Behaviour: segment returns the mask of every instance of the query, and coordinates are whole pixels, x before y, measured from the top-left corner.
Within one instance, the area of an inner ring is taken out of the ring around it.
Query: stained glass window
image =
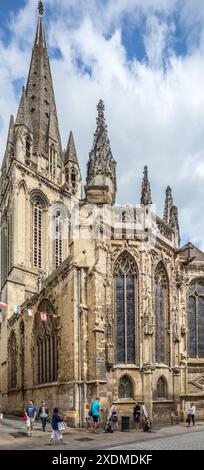
[[[155,358],[156,362],[161,363],[169,363],[169,340],[168,336],[169,318],[169,297],[168,280],[165,268],[162,263],[159,263],[155,271],[155,277],[154,300],[155,328]]]
[[[189,357],[196,358],[204,358],[204,281],[199,280],[192,283],[188,290],[187,302],[188,316],[188,351]]]
[[[41,384],[56,381],[58,376],[58,355],[59,341],[58,337],[59,327],[59,319],[54,313],[52,305],[49,301],[45,300],[41,302],[37,310],[47,313],[47,322],[42,322],[39,315],[35,316],[34,330],[34,334],[35,340],[37,344],[36,354],[36,358],[35,363],[37,368],[35,376],[37,384]]]
[[[137,270],[133,259],[128,254],[124,254],[117,262],[115,268],[115,288],[116,292],[115,296],[116,312],[116,363],[132,364],[135,363],[135,342],[136,330],[135,325],[136,307],[136,280]]]
[[[126,375],[120,379],[118,393],[119,398],[134,398],[134,394],[133,385],[131,379]]]

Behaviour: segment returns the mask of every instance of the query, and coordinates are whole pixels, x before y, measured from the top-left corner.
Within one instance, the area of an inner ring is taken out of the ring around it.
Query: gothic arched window
[[[164,377],[160,377],[157,383],[157,398],[166,398],[167,400],[167,383],[165,378]]]
[[[59,267],[62,262],[62,245],[63,219],[60,211],[59,209],[56,213],[55,218],[55,266],[56,268]]]
[[[50,148],[50,152],[49,165],[49,173],[52,178],[55,178],[56,170],[56,159],[55,148],[53,144],[52,144]]]
[[[31,155],[31,140],[29,136],[27,134],[25,142],[26,155],[26,159],[30,159]]]
[[[73,167],[71,170],[71,185],[74,190],[76,188],[77,178],[77,173],[75,169]]]
[[[137,272],[137,268],[133,259],[127,252],[118,259],[114,272],[115,278],[115,308],[116,330],[116,363],[134,364],[136,359],[135,343],[136,331],[135,323],[136,313],[136,302]]]
[[[40,268],[42,267],[42,205],[41,203],[38,199],[34,204],[34,219],[33,223],[34,227],[34,266]]]
[[[154,282],[154,303],[155,325],[155,359],[157,363],[169,363],[169,336],[168,332],[169,328],[169,286],[167,274],[164,266],[161,261],[157,266],[155,271]]]
[[[121,378],[119,383],[118,394],[119,398],[134,398],[134,394],[133,385],[131,379],[126,375]]]
[[[35,363],[37,368],[35,376],[36,378],[36,384],[42,384],[57,381],[58,375],[58,362],[59,340],[58,336],[59,328],[59,322],[58,317],[54,314],[54,310],[51,303],[47,300],[43,300],[37,309],[39,313],[35,315],[34,330],[34,344],[36,344],[36,352]],[[41,320],[40,312],[47,313],[47,319],[45,322]]]
[[[188,289],[187,298],[188,320],[188,353],[189,357],[196,358],[204,358],[204,280],[199,280],[192,283]]]
[[[8,345],[8,383],[9,389],[11,389],[16,388],[17,384],[17,354],[16,341],[16,337],[14,331],[10,334]]]
[[[69,180],[69,169],[67,166],[65,169],[65,180],[68,184]]]

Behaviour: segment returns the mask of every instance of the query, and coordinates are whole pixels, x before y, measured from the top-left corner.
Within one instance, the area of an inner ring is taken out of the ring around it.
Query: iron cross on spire
[[[42,16],[44,12],[44,8],[43,3],[44,2],[40,1],[38,3],[38,11],[40,16]]]

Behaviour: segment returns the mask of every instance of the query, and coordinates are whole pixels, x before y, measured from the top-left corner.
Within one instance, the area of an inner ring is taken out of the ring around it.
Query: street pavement
[[[32,437],[27,437],[25,433],[26,429],[23,419],[5,416],[0,422],[0,450],[46,450],[50,449],[63,450],[101,450],[99,449],[110,450],[204,450],[204,422],[200,422],[196,423],[195,427],[188,428],[185,423],[163,427],[157,427],[153,428],[152,432],[145,433],[141,430],[137,431],[133,430],[126,432],[115,431],[111,434],[100,431],[96,434],[73,428],[67,428],[64,433],[64,445],[57,443],[53,443],[52,448],[48,444],[51,432],[51,427],[49,423],[46,432],[43,433],[39,422],[35,423],[34,433]]]

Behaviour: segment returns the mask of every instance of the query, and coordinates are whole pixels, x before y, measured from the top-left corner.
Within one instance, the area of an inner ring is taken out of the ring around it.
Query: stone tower
[[[23,89],[16,118],[11,117],[5,154],[2,166],[0,185],[1,189],[0,198],[1,224],[1,298],[10,305],[8,315],[13,313],[13,305],[21,305],[24,300],[38,291],[43,279],[53,272],[68,255],[68,225],[67,220],[69,216],[70,199],[73,194],[81,198],[81,175],[72,134],[70,136],[67,152],[63,152],[61,142],[52,79],[46,41],[43,17],[43,3],[39,2],[38,13],[38,20],[27,84]],[[66,185],[66,173],[68,167],[70,185]],[[50,227],[54,223],[54,236],[50,236]],[[62,240],[62,226],[64,222],[64,239]]]

